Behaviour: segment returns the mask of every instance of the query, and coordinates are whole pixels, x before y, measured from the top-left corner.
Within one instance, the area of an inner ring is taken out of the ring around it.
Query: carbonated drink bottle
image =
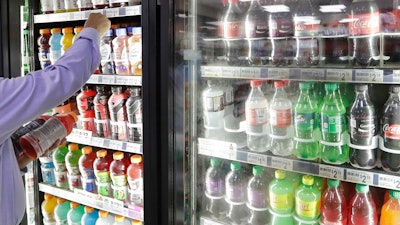
[[[76,99],[77,103],[77,107],[80,115],[80,120],[82,127],[82,129],[95,132],[94,119],[95,117],[94,104],[93,100],[96,95],[96,91],[94,91],[89,85],[85,85],[81,87],[81,92],[77,95]]]
[[[139,87],[129,87],[130,93],[130,95],[126,102],[126,106],[128,121],[127,125],[129,133],[129,141],[132,141],[137,142],[142,140],[142,120],[143,114],[142,116],[143,111],[142,102],[141,91]]]
[[[61,41],[62,49],[61,53],[62,55],[69,49],[72,44],[73,36],[73,27],[65,27],[63,28],[62,29],[62,36]]]
[[[62,198],[57,198],[57,204],[54,210],[54,214],[55,220],[57,225],[67,225],[67,216],[68,212],[70,209],[70,201],[67,200]]]
[[[81,219],[81,224],[84,225],[95,225],[97,220],[99,216],[98,210],[92,207],[88,206],[84,206],[84,213]]]
[[[247,186],[247,206],[250,212],[250,216],[248,222],[249,224],[258,225],[264,225],[269,221],[268,202],[267,194],[268,190],[268,186],[266,182],[263,178],[264,171],[262,167],[258,166],[253,166],[253,175],[250,179]]]
[[[269,33],[268,24],[268,14],[260,4],[259,0],[252,0],[245,16],[244,26],[245,32],[245,36],[247,40],[248,50],[247,60],[249,65],[259,65],[266,64],[270,53],[268,50],[269,43],[268,39],[268,31]]]
[[[120,74],[118,75],[125,74],[125,75],[129,74],[129,64],[127,48],[127,44],[129,37],[127,34],[127,32],[126,28],[117,28],[116,30],[115,28],[116,37],[112,40],[112,44],[114,53],[114,57],[113,57],[115,65],[115,68],[116,74]]]
[[[116,199],[124,201],[127,197],[127,169],[130,163],[129,162],[124,156],[124,152],[116,152],[114,153],[113,154],[113,160],[110,165],[110,176],[112,183],[113,197]]]
[[[356,184],[356,193],[353,197],[349,205],[348,225],[361,225],[359,224],[368,225],[378,225],[378,220],[375,202],[371,196],[368,185],[360,184]]]
[[[210,158],[210,165],[207,170],[205,176],[205,193],[207,203],[206,204],[206,211],[210,214],[215,218],[222,218],[226,214],[227,210],[227,205],[224,199],[225,195],[225,175],[221,168],[221,160],[217,158]]]
[[[107,154],[107,150],[99,150],[95,153],[97,157],[93,163],[94,172],[95,176],[97,189],[97,193],[104,196],[110,196],[110,184],[111,180],[110,179],[110,165],[112,161],[112,157],[108,156]]]
[[[396,190],[390,190],[390,197],[388,201],[386,201],[382,208],[381,213],[380,221],[380,225],[391,225],[398,224],[400,220],[400,192]]]
[[[250,93],[246,101],[245,106],[246,119],[247,127],[246,131],[247,135],[247,145],[250,151],[263,152],[267,152],[267,147],[269,140],[269,136],[268,115],[269,105],[267,100],[261,90],[261,86],[262,84],[260,80],[252,80],[250,83],[251,89]]]
[[[72,143],[68,145],[68,147],[69,151],[66,156],[65,159],[66,166],[68,173],[67,175],[68,179],[69,188],[70,190],[74,190],[74,188],[80,188],[81,186],[81,175],[79,169],[79,164],[78,166],[79,159],[82,155],[82,151],[79,148],[78,144],[74,143]]]
[[[127,97],[122,90],[122,86],[114,86],[110,89],[112,90],[112,94],[109,99],[108,104],[109,109],[110,113],[110,119],[112,139],[119,140],[126,140],[128,136],[127,133],[126,120],[127,122],[126,103]]]
[[[323,192],[321,202],[321,225],[347,225],[347,213],[348,215],[347,201],[342,190],[340,188],[340,181],[338,180],[328,179],[328,185],[327,189]]]
[[[294,60],[297,66],[305,66],[318,65],[320,57],[319,48],[319,33],[320,19],[315,8],[315,5],[311,3],[311,0],[307,0],[298,4],[294,12],[293,18],[294,24],[294,36],[296,40],[296,51],[295,55]]]
[[[68,212],[67,217],[68,225],[72,225],[81,224],[81,220],[84,213],[84,206],[76,202],[71,202],[70,205],[70,209]]]
[[[379,55],[378,44],[380,28],[380,12],[378,6],[374,0],[354,0],[350,5],[349,12],[350,10],[349,17],[351,21],[349,24],[349,32],[352,48],[351,46],[352,54],[351,52],[353,64],[364,66],[372,66],[376,65],[379,60]]]
[[[297,217],[301,220],[310,221],[314,221],[319,219],[320,213],[321,193],[318,189],[314,184],[314,177],[309,175],[304,175],[302,178],[302,184],[296,189],[295,194],[295,212]]]
[[[40,29],[39,31],[40,35],[38,39],[37,38],[38,50],[38,58],[40,63],[41,69],[43,69],[50,65],[51,65],[50,54],[50,47],[49,40],[51,36],[51,34],[50,29]]]
[[[130,164],[127,169],[127,173],[128,189],[128,202],[133,205],[143,206],[143,190],[144,192],[143,185],[143,169],[142,156],[137,154],[130,156]]]
[[[230,170],[226,176],[225,181],[225,185],[226,189],[225,191],[226,195],[225,199],[228,205],[228,210],[227,217],[231,224],[241,224],[247,221],[248,212],[245,205],[246,201],[246,192],[247,180],[241,170],[241,166],[239,162],[232,161],[230,165]]]
[[[54,166],[54,170],[56,185],[58,187],[66,189],[68,188],[67,175],[67,170],[65,160],[65,158],[68,152],[68,147],[64,145],[62,145],[55,149],[52,155],[53,159]]]
[[[337,88],[338,88],[336,83],[326,83],[325,85],[326,93],[327,91],[321,110],[321,123],[322,139],[320,143],[321,151],[321,157],[324,162],[334,164],[342,164],[348,162],[348,155],[349,151],[347,143],[347,135],[346,114],[346,110],[337,92]]]
[[[104,85],[97,85],[96,88],[96,94],[93,100],[95,116],[94,122],[96,126],[96,130],[97,136],[102,137],[108,137],[111,135],[110,124],[110,114],[108,106],[109,96],[106,92],[105,89]]]
[[[93,148],[90,146],[86,146],[82,148],[82,155],[79,159],[78,163],[81,176],[82,188],[87,191],[90,192],[95,192],[96,190],[95,183],[94,170],[93,165],[95,158],[96,160],[96,155],[93,151]]]
[[[275,81],[274,84],[275,89],[275,93],[271,101],[270,106],[269,112],[270,134],[270,144],[271,152],[276,155],[287,156],[292,154],[293,148],[293,139],[292,110],[292,103],[288,98],[286,93],[284,89],[285,83],[282,81]]]
[[[294,147],[293,151],[295,156],[301,159],[312,160],[316,160],[319,156],[319,148],[320,132],[319,128],[316,123],[318,106],[313,102],[312,102],[310,97],[311,95],[310,91],[311,83],[305,82],[299,82],[300,94],[298,99],[294,107]]]
[[[100,66],[103,74],[115,74],[115,66],[113,58],[114,56],[112,41],[115,37],[114,38],[114,33],[112,29],[109,29],[104,35],[100,42],[100,46],[101,60]]]
[[[60,42],[61,42],[62,35],[61,34],[61,29],[59,28],[52,28],[51,31],[51,36],[49,40],[50,48],[50,60],[53,65],[61,56],[61,49],[62,47]]]
[[[43,218],[43,223],[46,224],[51,223],[55,221],[54,214],[54,210],[57,204],[57,198],[51,194],[45,193],[44,196],[44,200],[41,205],[41,211]]]
[[[381,120],[381,133],[382,139],[380,143],[379,147],[381,151],[381,156],[382,168],[387,171],[396,172],[400,171],[400,110],[398,110],[400,106],[400,86],[393,86],[392,89],[392,95],[385,104],[386,106],[383,113]]]
[[[292,213],[294,208],[294,190],[292,181],[288,180],[286,176],[286,172],[282,170],[275,170],[275,179],[270,182],[269,187],[269,191],[270,209],[274,212],[278,214],[284,215]]]
[[[350,162],[352,166],[361,168],[370,169],[376,166],[377,158],[378,139],[377,134],[378,126],[376,112],[375,108],[369,97],[368,90],[368,86],[359,84],[355,86],[356,92],[356,98],[350,110],[349,132],[350,138],[349,146],[350,148]]]
[[[202,95],[203,109],[204,121],[205,133],[205,137],[215,139],[224,140],[224,123],[223,125],[224,119],[225,110],[224,103],[224,94],[223,90],[221,90],[217,84],[217,81],[213,80],[207,80],[208,87],[203,91]]]
[[[96,225],[112,225],[112,224],[114,221],[114,216],[109,213],[108,211],[100,210],[99,211],[99,217],[97,221],[96,220]]]

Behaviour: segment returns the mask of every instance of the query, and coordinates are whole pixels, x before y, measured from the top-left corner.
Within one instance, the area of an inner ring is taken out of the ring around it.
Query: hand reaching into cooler
[[[88,18],[84,25],[84,28],[90,27],[96,29],[99,33],[101,37],[105,34],[105,32],[109,30],[111,25],[111,23],[109,19],[105,16],[100,13],[91,13]]]

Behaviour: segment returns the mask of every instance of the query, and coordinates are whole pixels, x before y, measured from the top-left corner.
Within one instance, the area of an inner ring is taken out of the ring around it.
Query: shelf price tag
[[[344,178],[344,168],[340,168],[332,166],[329,166],[321,164],[319,166],[319,175],[323,177],[327,177],[329,178],[343,180]]]
[[[267,157],[268,156],[259,154],[253,153],[248,153],[247,158],[247,162],[252,164],[256,164],[266,166],[267,164]]]
[[[326,76],[326,80],[333,81],[352,81],[352,70],[350,69],[327,69]]]
[[[101,78],[101,76],[96,75],[92,75],[87,82],[88,83],[96,84],[102,82],[98,80],[102,79]]]
[[[118,150],[122,150],[122,143],[121,141],[111,140],[110,139],[109,148],[111,149]]]
[[[91,141],[91,145],[99,147],[104,147],[104,139],[99,137],[92,137]]]
[[[242,67],[240,73],[240,77],[245,78],[260,78],[261,76],[261,68]]]
[[[78,129],[73,129],[73,130],[69,136],[71,138],[72,142],[75,142],[83,144],[89,144],[91,143],[92,133],[93,132],[89,131]]]
[[[137,143],[135,143],[127,142],[126,145],[126,151],[133,153],[137,153],[140,154],[144,153],[142,151],[142,145]]]
[[[360,183],[371,185],[373,184],[373,173],[362,171],[350,169],[347,169],[346,172],[346,180],[347,180],[351,182]]]
[[[301,78],[304,80],[325,80],[325,70],[323,69],[309,69],[303,68],[305,69],[301,69]]]
[[[360,82],[383,82],[383,70],[375,70],[371,69],[367,70],[363,70],[359,69],[360,70],[355,70],[355,81]]]
[[[222,67],[221,71],[222,75],[222,77],[237,78],[239,78],[241,73],[240,67]]]
[[[117,77],[116,79],[116,76],[112,75],[100,75],[101,77],[101,82],[98,83],[106,84],[110,84],[112,85],[117,84],[116,81]]]
[[[106,16],[109,17],[115,17],[119,15],[119,8],[110,8],[106,10]]]
[[[235,160],[237,152],[236,151],[237,147],[235,143],[233,143],[221,141],[209,139],[199,138],[199,152],[197,153],[201,154],[211,156],[228,159]]]
[[[280,80],[285,79],[289,79],[289,72],[290,70],[286,68],[269,68],[268,71],[268,78],[271,79],[275,79]]]
[[[221,75],[221,68],[219,67],[212,67],[208,66],[204,66],[200,69],[202,70],[202,76],[205,77],[220,77]]]
[[[124,203],[121,201],[116,199],[110,198],[103,198],[103,206],[109,211],[117,212],[121,214],[123,214],[124,207]]]
[[[293,161],[289,159],[280,158],[276,157],[272,157],[271,160],[271,167],[279,169],[281,169],[289,171],[293,171]]]
[[[392,82],[397,83],[399,83],[400,81],[400,70],[393,70],[393,78]]]
[[[379,174],[378,185],[385,188],[390,189],[400,190],[400,177],[396,176],[383,174]]]
[[[131,78],[131,76],[116,76],[115,79],[115,83],[119,85],[132,85]]]
[[[139,6],[133,6],[125,7],[126,11],[126,15],[129,16],[141,15],[141,5],[137,5]]]

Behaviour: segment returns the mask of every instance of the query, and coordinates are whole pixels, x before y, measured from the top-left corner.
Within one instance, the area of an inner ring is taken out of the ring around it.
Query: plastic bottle
[[[294,206],[294,190],[292,181],[288,180],[286,177],[286,172],[282,170],[275,170],[275,179],[271,181],[268,188],[269,192],[270,209],[274,212],[280,214],[289,214],[293,212]]]
[[[390,190],[389,194],[390,196],[389,200],[385,202],[382,208],[381,213],[380,221],[380,225],[391,225],[398,224],[400,221],[400,192],[396,190]]]
[[[41,211],[43,218],[43,223],[45,224],[49,224],[54,222],[55,221],[54,214],[54,210],[57,204],[57,198],[51,194],[45,193],[44,196],[44,200],[41,205]]]
[[[96,160],[96,155],[93,151],[93,148],[90,146],[86,146],[82,148],[82,156],[80,157],[78,162],[79,168],[80,173],[82,178],[81,179],[83,190],[85,190],[89,192],[95,192],[96,190],[95,183],[94,170],[93,165],[95,158]]]
[[[239,162],[232,161],[230,165],[230,170],[226,176],[225,181],[225,187],[226,187],[225,191],[226,195],[225,199],[228,204],[228,211],[226,216],[230,223],[236,224],[240,224],[247,220],[248,212],[245,204],[246,202],[246,192],[247,180],[241,170],[241,166]]]
[[[120,215],[115,215],[114,223],[111,225],[131,225],[130,221],[127,220],[124,216]]]
[[[141,91],[139,87],[129,87],[130,93],[130,95],[126,102],[126,106],[128,121],[127,125],[129,133],[129,141],[137,142],[142,140],[142,123],[143,111],[142,102]]]
[[[55,149],[52,155],[53,158],[55,179],[56,186],[61,188],[66,189],[68,188],[67,175],[67,170],[65,160],[65,158],[68,152],[68,147],[64,145],[62,145]]]
[[[349,32],[351,44],[350,44],[352,51],[351,56],[352,60],[355,65],[367,66],[376,65],[379,60],[379,55],[378,44],[380,29],[380,12],[378,6],[374,0],[353,0],[349,8],[349,19],[353,21],[349,23]]]
[[[95,123],[97,136],[102,137],[108,137],[111,135],[110,120],[110,114],[108,106],[109,96],[106,92],[105,89],[104,85],[97,85],[96,88],[96,94],[93,100],[95,116],[94,123]]]
[[[104,35],[100,42],[101,63],[100,65],[103,74],[115,74],[114,51],[113,50],[112,41],[115,37],[114,38],[114,33],[112,29],[109,29]]]
[[[378,136],[377,138],[378,125],[378,121],[375,108],[369,97],[368,90],[368,85],[359,85],[355,86],[356,92],[356,98],[350,110],[349,132],[350,140],[349,145],[350,149],[349,156],[351,165],[355,167],[370,169],[376,166],[377,160]]]
[[[338,225],[347,225],[347,213],[348,215],[347,201],[342,190],[340,188],[340,181],[338,180],[328,179],[328,188],[323,192],[321,200],[321,225],[329,225],[333,224]]]
[[[66,156],[65,159],[66,166],[68,173],[67,175],[68,179],[69,189],[72,190],[75,188],[80,188],[81,186],[81,176],[78,163],[80,158],[82,154],[82,152],[79,148],[78,144],[74,143],[72,143],[68,145],[68,149],[69,151]]]
[[[348,225],[361,225],[359,224],[368,225],[378,225],[378,220],[375,202],[371,196],[368,185],[360,184],[356,184],[356,193],[353,197],[349,205]]]
[[[318,189],[314,184],[314,177],[309,175],[304,175],[302,178],[302,184],[296,189],[295,194],[295,209],[296,217],[301,220],[308,221],[314,221],[319,219],[320,213],[321,193]]]
[[[57,225],[67,225],[67,216],[68,212],[70,209],[70,201],[67,200],[63,198],[57,198],[57,204],[54,210],[54,214],[55,220]]]
[[[93,5],[91,0],[77,0],[77,3],[79,11],[84,11],[93,9]]]
[[[128,47],[127,49],[129,36],[127,36],[127,32],[126,28],[118,28],[116,29],[115,30],[116,36],[112,41],[112,42],[114,54],[113,60],[114,58],[115,68],[116,74],[122,75],[124,74],[125,75],[129,74],[129,68],[128,51]]]
[[[250,82],[251,90],[245,104],[245,108],[247,128],[246,132],[247,134],[247,145],[250,151],[263,152],[267,152],[267,147],[269,140],[269,129],[268,122],[269,120],[268,115],[269,105],[267,100],[261,90],[261,86],[262,84],[260,80],[251,80]]]
[[[81,225],[81,220],[83,216],[84,212],[84,206],[76,202],[71,202],[70,205],[70,210],[68,211],[67,218],[68,225]]]
[[[142,225],[143,224],[142,221],[136,220],[131,220],[131,225]]]
[[[113,197],[116,199],[124,201],[127,197],[127,169],[130,163],[129,162],[124,156],[124,152],[116,152],[114,153],[113,154],[113,160],[110,165],[110,176],[112,183]]]
[[[268,186],[266,182],[263,178],[263,174],[264,172],[262,167],[258,166],[253,166],[253,175],[250,179],[247,186],[247,207],[249,208],[250,214],[248,221],[249,224],[258,225],[265,224],[269,221],[268,202],[267,194],[268,190]]]
[[[78,11],[78,7],[77,0],[64,0],[65,4],[66,13],[67,12],[73,12]]]
[[[94,9],[99,9],[108,8],[109,6],[109,0],[92,0],[92,2]]]
[[[133,205],[143,206],[143,190],[144,192],[143,185],[143,169],[142,156],[137,154],[130,156],[130,164],[127,169],[127,173],[128,189],[128,202]]]
[[[393,86],[392,89],[391,99],[390,97],[385,104],[386,106],[383,110],[383,115],[382,115],[380,124],[381,126],[381,140],[379,145],[381,152],[381,156],[382,168],[387,171],[396,172],[400,171],[400,111],[398,110],[400,106],[400,86]]]
[[[107,150],[99,150],[95,153],[97,157],[93,163],[94,172],[96,180],[97,192],[99,194],[105,196],[110,196],[111,192],[110,191],[110,167],[109,169],[112,159],[112,158],[107,156]]]
[[[99,214],[98,210],[92,207],[88,206],[84,206],[84,213],[81,219],[81,224],[84,225],[95,225],[97,220],[98,220],[99,216]]]
[[[40,63],[41,69],[43,69],[50,65],[51,65],[50,54],[50,47],[49,40],[51,36],[51,34],[50,29],[40,29],[39,31],[40,35],[37,40],[38,48],[38,58]]]
[[[142,28],[140,27],[133,27],[132,30],[132,35],[128,40],[128,48],[129,56],[128,54],[129,64],[130,66],[129,73],[135,75],[142,75]]]
[[[73,32],[73,27],[65,27],[63,28],[62,29],[62,37],[60,42],[62,46],[61,53],[62,55],[69,49],[72,44],[72,40],[74,35]]]
[[[83,27],[84,26],[75,26],[73,29],[74,34],[73,32],[73,34],[72,42],[73,44],[78,37],[80,32],[82,31]]]
[[[225,110],[224,103],[224,93],[218,84],[218,82],[214,80],[207,80],[207,88],[203,90],[202,95],[203,115],[203,119],[205,131],[205,137],[213,139],[223,140],[225,139],[224,130],[224,123],[223,125],[224,119]]]
[[[321,157],[324,162],[334,164],[342,164],[347,162],[349,155],[348,156],[349,151],[347,143],[347,134],[346,115],[346,110],[337,92],[337,83],[326,83],[325,85],[326,93],[327,91],[321,110],[321,125],[322,139],[320,143],[321,150]]]
[[[127,0],[109,0],[109,5],[111,8],[120,7],[128,6],[129,5],[129,1]]]
[[[284,89],[285,83],[282,81],[274,81],[275,93],[270,103],[269,114],[269,120],[271,133],[270,134],[270,143],[269,145],[273,154],[277,155],[286,156],[291,155],[293,151],[293,136],[292,113],[292,104],[287,95]]]
[[[311,160],[316,160],[319,156],[319,146],[320,132],[319,128],[316,123],[318,106],[313,102],[310,97],[311,93],[310,94],[311,83],[305,82],[299,82],[300,94],[298,99],[293,108],[294,114],[294,147],[293,152],[296,157],[300,159]]]
[[[114,86],[110,89],[112,90],[112,94],[109,99],[108,104],[109,109],[110,113],[110,120],[112,139],[121,140],[126,140],[128,137],[127,133],[126,120],[127,122],[126,104],[127,98],[123,91],[121,86]]]
[[[53,4],[53,0],[40,0],[41,8],[42,13],[45,14],[49,14],[54,13]]]
[[[61,56],[61,49],[62,47],[60,43],[61,41],[62,36],[61,33],[61,29],[59,28],[52,28],[51,31],[51,36],[49,40],[50,48],[50,60],[53,65]]]
[[[63,0],[53,0],[53,4],[54,12],[57,13],[61,13],[66,12],[65,5],[65,1]]]
[[[48,155],[39,157],[41,174],[42,176],[43,183],[46,183],[51,185],[55,185],[54,162],[53,164],[52,153],[52,152]]]
[[[227,205],[224,199],[225,195],[225,175],[221,167],[221,160],[217,158],[210,158],[210,165],[207,170],[205,176],[205,193],[207,203],[206,204],[206,211],[213,217],[217,219],[223,218],[227,211]]]
[[[99,213],[99,217],[98,220],[97,220],[95,225],[112,225],[112,224],[114,221],[114,216],[109,213],[108,211],[100,210],[99,209],[98,215]]]
[[[95,133],[95,129],[94,120],[95,116],[94,103],[94,98],[97,94],[96,91],[92,89],[89,85],[86,84],[82,86],[82,87],[79,94],[78,94],[76,98],[78,111],[79,111],[80,118],[79,119],[83,130],[91,131]]]

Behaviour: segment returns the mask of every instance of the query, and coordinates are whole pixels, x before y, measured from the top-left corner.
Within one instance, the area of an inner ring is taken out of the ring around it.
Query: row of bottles
[[[129,206],[143,206],[143,169],[142,156],[137,154],[131,154],[103,149],[99,149],[89,146],[81,146],[71,142],[68,146],[61,146],[56,149],[47,157],[40,157],[42,175],[44,183],[52,184],[60,188],[72,190],[77,189],[81,189],[92,193],[96,193],[103,196],[111,197],[124,202]]]
[[[83,11],[95,9],[113,8],[118,7],[122,7],[141,4],[141,0],[41,0],[40,2],[41,6],[41,10],[43,14],[59,13],[68,12]]]
[[[143,224],[142,222],[137,220],[133,220],[124,216],[110,213],[107,211],[101,210],[88,206],[83,205],[76,202],[69,201],[69,200],[46,193],[45,192],[43,201],[41,204],[41,211],[43,218],[43,225],[79,225],[77,224],[85,225],[139,225]]]
[[[105,33],[100,43],[101,61],[100,67],[93,73],[97,74],[108,74],[131,75],[142,75],[142,32],[141,27],[132,26],[122,27],[117,24],[111,29]],[[40,29],[39,31],[40,35],[37,41],[39,53],[38,54],[38,58],[42,69],[54,63],[67,51],[79,34],[83,27],[81,26],[74,27],[55,28],[47,29]]]
[[[230,224],[264,224],[279,225],[318,224],[327,225],[331,224],[344,225],[353,225],[357,224],[370,225],[377,225],[379,219],[381,225],[397,224],[400,214],[400,191],[380,189],[362,184],[355,184],[317,177],[278,170],[269,169],[258,166],[251,166],[252,174],[250,175],[250,165],[242,164],[235,161],[230,162],[230,169],[228,170],[220,159],[210,158],[210,165],[204,175],[205,214],[212,217]]]

